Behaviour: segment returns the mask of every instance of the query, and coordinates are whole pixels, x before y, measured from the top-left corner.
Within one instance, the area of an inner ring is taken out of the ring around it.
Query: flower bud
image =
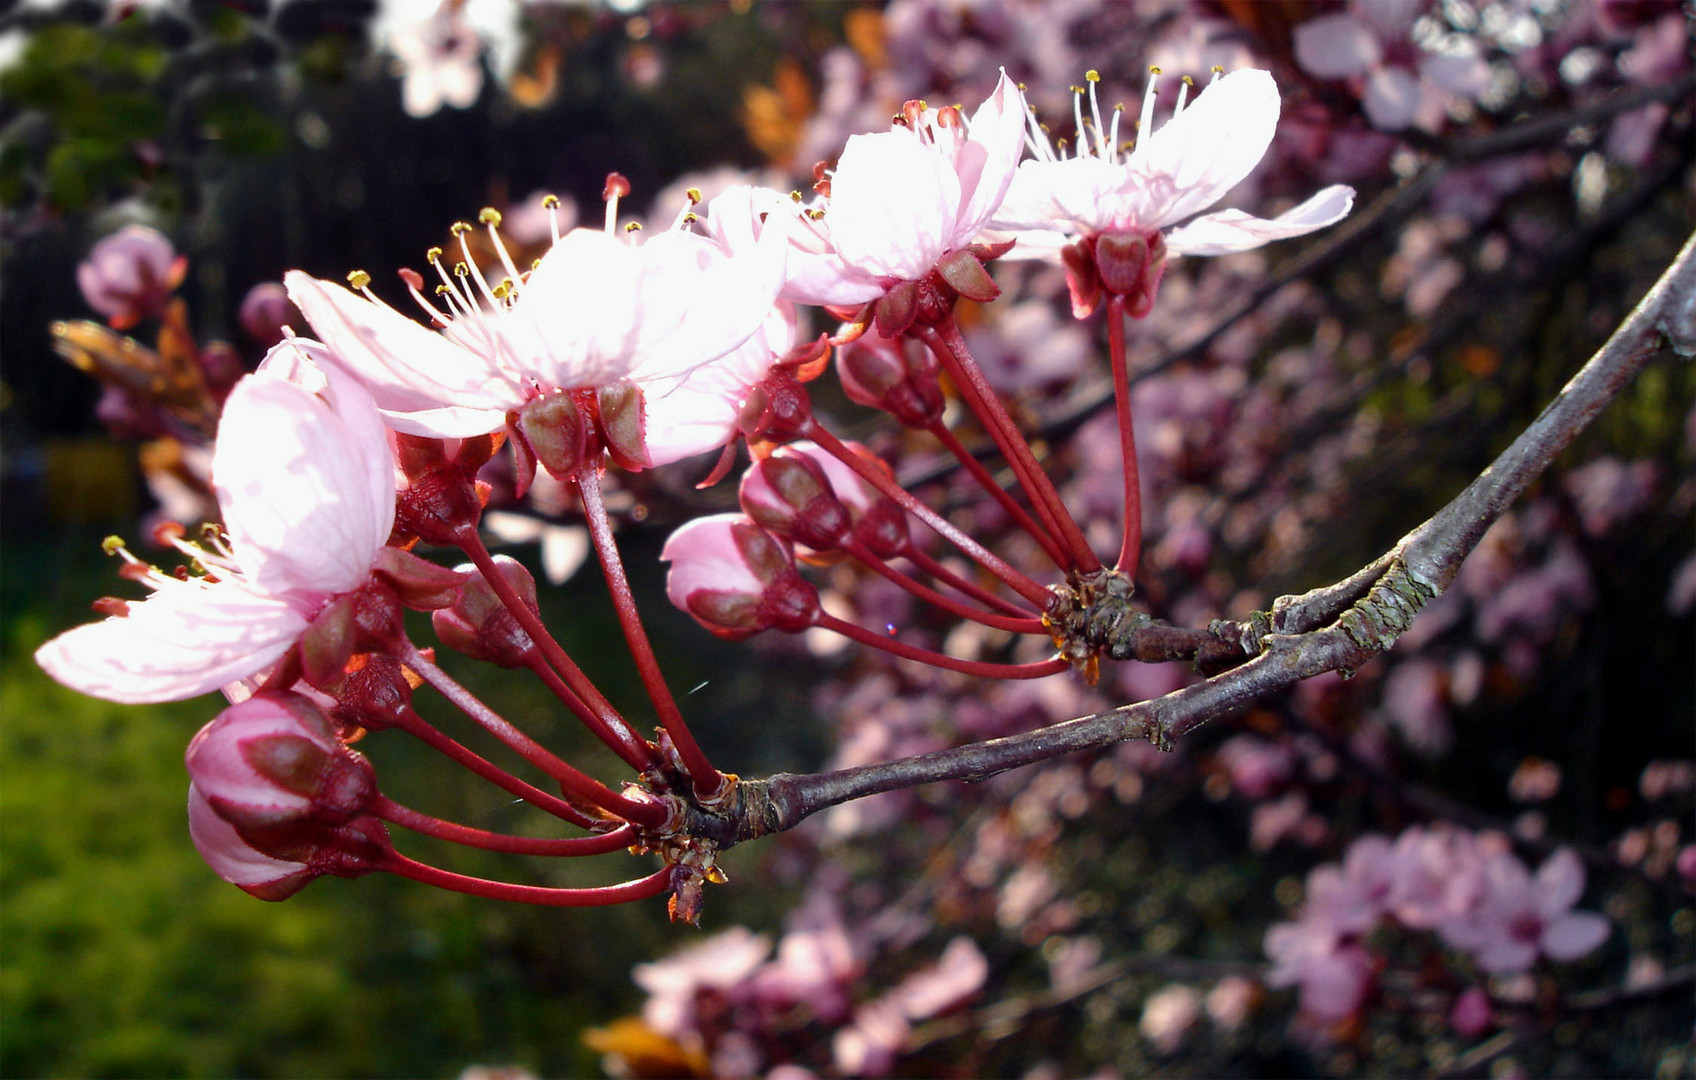
[[[125,329],[161,312],[169,295],[181,284],[187,269],[187,257],[178,255],[167,238],[155,229],[133,223],[96,243],[87,260],[78,266],[78,285],[89,305],[107,318],[113,329]]]
[[[945,404],[938,380],[939,364],[928,349],[868,333],[838,350],[837,363],[839,379],[847,396],[858,403],[887,412],[907,426],[924,429],[940,418]]]
[[[671,564],[666,589],[673,603],[716,635],[732,640],[742,640],[771,627],[793,633],[812,625],[819,611],[818,592],[797,572],[791,547],[784,541],[738,514],[725,514],[696,519],[676,531],[667,542],[660,557]]]
[[[510,668],[526,666],[537,647],[483,577],[468,572],[465,583],[453,605],[435,611],[431,618],[438,638],[446,645],[479,660]],[[533,578],[522,564],[502,554],[494,559],[499,572],[533,612],[538,612],[536,585]],[[471,570],[468,563],[462,570]]]
[[[385,827],[374,818],[364,818],[325,831],[320,843],[300,860],[271,857],[250,845],[230,822],[220,815],[208,798],[191,782],[188,799],[188,813],[191,838],[204,860],[220,877],[261,900],[278,901],[288,898],[319,876],[327,874],[352,878],[377,869],[391,849]]]
[[[885,559],[899,556],[907,548],[908,536],[905,510],[869,485],[854,468],[806,440],[782,447],[773,456],[805,457],[818,467],[827,478],[836,497],[847,509],[852,520],[851,535],[878,556]],[[846,446],[875,469],[893,478],[887,464],[862,445],[849,442]]]
[[[411,705],[412,692],[422,680],[392,657],[377,653],[365,653],[355,658],[335,691],[335,703],[330,715],[340,738],[350,741],[362,733],[359,729],[376,730],[394,726],[405,720]]]
[[[258,344],[267,349],[281,341],[284,336],[284,328],[299,321],[302,316],[289,299],[285,286],[279,282],[263,282],[250,289],[242,301],[238,313],[238,321],[243,330]]]
[[[745,473],[739,489],[739,503],[747,516],[770,531],[815,549],[826,551],[838,548],[852,525],[849,511],[836,496],[830,480],[816,462],[806,455],[786,451],[786,446],[769,457],[754,462]]]
[[[321,843],[321,834],[360,815],[376,793],[374,771],[365,757],[343,746],[325,715],[303,695],[285,693],[261,693],[226,709],[193,738],[184,759],[192,781],[219,816],[230,823],[253,848],[274,858],[297,861]]]

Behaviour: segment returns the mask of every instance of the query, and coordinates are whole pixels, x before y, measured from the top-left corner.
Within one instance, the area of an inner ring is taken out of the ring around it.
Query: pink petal
[[[1438,54],[1425,56],[1419,63],[1419,72],[1422,78],[1451,94],[1474,100],[1489,88],[1491,81],[1490,65],[1476,53],[1456,54]]]
[[[1412,124],[1418,114],[1421,102],[1421,88],[1417,79],[1409,72],[1401,68],[1387,67],[1375,71],[1369,76],[1362,98],[1363,107],[1372,125],[1382,131],[1396,131],[1405,129]]]
[[[1309,74],[1322,79],[1341,79],[1363,74],[1381,61],[1382,52],[1377,39],[1368,27],[1352,14],[1340,13],[1315,18],[1296,27],[1293,32],[1295,57],[1299,66]]]
[[[786,303],[773,307],[763,329],[723,357],[700,366],[682,376],[643,386],[646,427],[646,443],[652,465],[659,466],[722,447],[733,435],[741,404],[751,387],[766,377],[776,356],[787,351],[795,342],[795,308]]]
[[[1590,912],[1579,911],[1570,913],[1551,922],[1544,930],[1540,943],[1542,952],[1554,960],[1564,962],[1574,960],[1592,951],[1603,943],[1610,934],[1610,924],[1603,916]]]
[[[80,692],[115,702],[146,703],[181,700],[203,694],[255,673],[277,660],[300,636],[307,619],[285,601],[257,595],[235,583],[211,584],[168,582],[148,599],[129,604],[129,614],[82,626],[57,636],[36,650],[35,660],[53,679]]]
[[[343,395],[354,408],[355,424],[343,420],[318,396],[278,377],[258,373],[240,381],[227,400],[213,454],[213,482],[238,561],[251,582],[276,596],[292,596],[309,606],[364,584],[375,552],[386,543],[393,518],[395,488],[389,447],[368,401],[351,392]]]
[[[901,130],[849,137],[832,180],[832,193],[827,215],[831,238],[845,265],[865,274],[902,280],[915,280],[927,273],[948,248],[961,206],[961,183],[951,161],[922,143],[912,131]]]
[[[1345,217],[1352,209],[1354,189],[1343,185],[1335,185],[1321,191],[1298,206],[1273,219],[1260,219],[1237,209],[1229,209],[1201,216],[1187,224],[1170,230],[1166,235],[1168,252],[1181,255],[1217,255],[1250,250],[1272,241],[1304,235],[1333,224]]]
[[[188,812],[191,837],[201,856],[222,879],[238,886],[254,886],[270,884],[307,870],[307,864],[278,859],[262,854],[241,839],[234,826],[217,814],[205,797],[191,784],[189,789]]]
[[[1171,195],[1164,205],[1149,208],[1159,218],[1138,223],[1145,227],[1161,227],[1178,222],[1214,204],[1257,166],[1273,138],[1280,111],[1280,96],[1271,74],[1263,70],[1246,69],[1230,73],[1201,92],[1190,106],[1147,139],[1145,148],[1132,152],[1132,171],[1145,177],[1159,177],[1169,180]]]
[[[1016,172],[1024,149],[1025,101],[1022,93],[1003,70],[994,89],[971,117],[969,142],[983,149],[982,163],[970,177],[962,169],[960,177],[966,201],[959,211],[952,248],[970,242],[1001,205]]]
[[[284,275],[289,295],[319,337],[366,387],[397,430],[433,437],[456,438],[488,433],[504,426],[506,412],[524,402],[523,388],[489,359],[460,346],[391,309],[373,303],[332,282],[318,280],[297,270]],[[434,430],[409,419],[409,415],[433,410],[436,422],[457,421],[451,430]]]
[[[1558,916],[1570,910],[1583,893],[1586,877],[1583,865],[1576,853],[1570,848],[1561,848],[1551,855],[1542,865],[1536,873],[1533,891],[1538,911],[1546,917]]]

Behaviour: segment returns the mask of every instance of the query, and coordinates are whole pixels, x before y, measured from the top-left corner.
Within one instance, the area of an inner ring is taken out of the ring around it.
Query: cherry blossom
[[[547,391],[602,388],[626,381],[659,397],[678,392],[697,368],[725,357],[762,330],[781,341],[769,326],[786,263],[785,233],[777,228],[747,251],[733,255],[719,244],[679,225],[640,243],[638,231],[617,231],[617,196],[627,185],[618,176],[610,183],[606,230],[579,228],[558,237],[530,272],[518,271],[498,233],[500,215],[491,209],[481,213],[508,276],[493,285],[477,267],[464,236],[472,226],[455,225],[463,259],[450,271],[439,248],[428,255],[441,280],[445,309],[425,297],[421,276],[402,272],[415,298],[442,333],[434,333],[381,302],[369,290],[365,275],[352,275],[364,298],[342,286],[293,270],[285,278],[290,295],[315,330],[370,390],[391,426],[405,433],[445,439],[484,434],[504,427],[507,416]],[[662,431],[659,445],[670,461],[682,455]],[[748,365],[748,357],[727,361],[734,382]]]
[[[1455,52],[1423,52],[1409,40],[1413,21],[1428,6],[1421,0],[1356,0],[1347,11],[1322,15],[1296,27],[1293,32],[1295,60],[1305,71],[1321,79],[1361,79],[1362,106],[1375,129],[1395,132],[1414,125],[1434,132],[1442,125],[1450,96],[1476,100],[1490,85],[1490,69],[1471,42],[1464,39]]]
[[[1533,876],[1512,853],[1497,854],[1483,867],[1487,890],[1482,902],[1464,926],[1452,928],[1445,936],[1471,950],[1482,969],[1494,973],[1515,973],[1529,970],[1540,954],[1556,961],[1573,961],[1600,946],[1609,934],[1609,922],[1597,913],[1572,910],[1582,894],[1585,881],[1584,868],[1572,849],[1564,847],[1548,858]]]
[[[125,329],[160,311],[170,293],[181,284],[187,269],[187,257],[177,253],[167,238],[155,229],[140,224],[131,224],[99,241],[77,269],[77,282],[85,300],[117,329]]]
[[[63,633],[38,649],[35,660],[55,679],[80,692],[124,703],[187,699],[256,673],[287,652],[329,600],[363,586],[392,529],[395,479],[385,428],[369,396],[325,357],[322,345],[293,338],[274,349],[265,369],[238,382],[226,403],[213,454],[212,477],[224,523],[223,534],[201,546],[178,543],[207,572],[180,578],[149,567],[137,574],[154,592],[143,600],[122,605],[122,613]],[[119,549],[128,562],[140,568],[139,560]]]
[[[1252,249],[1274,240],[1298,236],[1335,223],[1351,210],[1354,191],[1345,185],[1332,185],[1274,219],[1261,219],[1232,208],[1204,214],[1254,169],[1272,141],[1280,111],[1279,92],[1269,72],[1249,68],[1218,77],[1185,108],[1183,92],[1172,120],[1154,128],[1154,79],[1144,100],[1139,138],[1128,154],[1120,148],[1118,111],[1104,126],[1095,97],[1096,74],[1089,77],[1090,118],[1084,118],[1081,92],[1075,106],[1079,136],[1076,154],[1065,158],[1032,116],[1030,123],[1035,158],[1022,162],[999,210],[988,224],[990,237],[1015,237],[1018,243],[1006,258],[1052,256],[1072,241],[1106,232],[1162,232],[1168,254],[1215,255]]]
[[[897,283],[922,279],[945,255],[970,245],[1006,195],[1022,153],[1023,95],[1003,72],[995,88],[966,122],[954,106],[931,110],[924,101],[910,101],[891,131],[851,136],[825,186],[829,193],[815,205],[801,208],[801,227],[789,230],[794,247],[783,296],[803,304],[853,305],[876,299]],[[714,202],[707,227],[737,250],[762,235],[770,221],[798,209],[791,198],[768,188],[730,188]]]
[[[417,118],[431,116],[445,104],[462,110],[474,104],[483,86],[482,41],[463,15],[464,0],[447,0],[426,18],[401,24],[391,33],[388,44],[395,55],[402,80],[402,107],[408,115]]]

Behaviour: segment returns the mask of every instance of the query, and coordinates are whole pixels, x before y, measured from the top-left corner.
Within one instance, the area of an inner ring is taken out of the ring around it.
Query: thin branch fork
[[[1476,479],[1451,502],[1360,571],[1332,585],[1276,600],[1269,611],[1242,623],[1215,623],[1209,634],[1251,658],[1231,670],[1165,696],[1006,737],[882,763],[821,774],[783,774],[739,783],[728,805],[720,813],[692,812],[686,826],[688,834],[721,847],[790,828],[821,809],[874,794],[940,781],[980,781],[1015,768],[1140,737],[1163,748],[1208,721],[1237,712],[1259,698],[1326,671],[1353,671],[1392,645],[1422,607],[1452,583],[1462,562],[1485,532],[1588,423],[1670,341],[1676,351],[1687,354],[1696,340],[1696,236],[1690,237],[1671,266],[1600,350],[1584,365],[1540,416]],[[1130,623],[1126,633],[1143,631],[1147,624]]]

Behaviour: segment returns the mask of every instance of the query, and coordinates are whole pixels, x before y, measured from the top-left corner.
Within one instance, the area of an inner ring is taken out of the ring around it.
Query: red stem
[[[1070,663],[1061,657],[1033,664],[1010,665],[960,659],[910,645],[866,629],[821,611],[815,620],[815,625],[831,630],[860,643],[880,649],[906,659],[983,678],[1000,679],[1026,679],[1044,677],[1066,670]]]
[[[576,478],[590,532],[630,651],[648,694],[691,780],[697,797],[710,802],[723,796],[730,781],[712,765],[692,735],[666,683],[643,626],[613,535],[601,494],[598,463],[590,463],[579,469]]]
[[[458,544],[477,567],[491,588],[576,696],[578,704],[588,706],[577,714],[593,733],[640,772],[657,766],[659,759],[655,749],[638,735],[553,638],[536,614],[500,572],[475,529],[466,529]],[[569,707],[574,704],[569,698],[562,698]]]
[[[668,889],[672,871],[668,866],[648,876],[614,885],[595,888],[553,888],[512,884],[458,874],[415,861],[397,853],[390,853],[378,868],[402,876],[451,891],[487,898],[548,906],[575,907],[604,906],[648,898],[662,894]]]
[[[978,482],[1029,535],[1040,544],[1057,567],[1066,568],[1071,562],[1049,530],[1036,522],[993,477],[985,466],[965,447],[948,427],[938,419],[931,423],[928,429]]]
[[[888,476],[860,457],[816,421],[803,433],[823,449],[855,470],[862,478],[983,566],[1040,610],[1045,610],[1051,596],[1041,585],[991,553],[902,488]]]
[[[923,338],[974,406],[979,416],[1020,479],[1033,503],[1071,554],[1076,568],[1084,574],[1100,570],[1100,563],[1021,433],[1001,404],[999,397],[984,377],[957,326],[951,317]]]
[[[593,828],[606,823],[607,819],[598,819],[584,812],[581,808],[508,773],[432,726],[414,711],[408,709],[406,717],[397,726],[493,783],[544,811],[586,828]]]
[[[634,800],[619,794],[560,759],[507,721],[458,684],[408,642],[403,645],[402,661],[475,721],[535,766],[560,783],[565,792],[602,808],[623,819],[651,828],[660,827],[669,817],[669,811],[659,803]]]
[[[582,856],[603,854],[629,847],[639,839],[635,827],[626,825],[602,835],[568,838],[536,838],[493,833],[447,821],[416,811],[379,794],[367,808],[375,816],[417,832],[465,845],[493,851],[548,856]]]
[[[1121,548],[1115,568],[1134,582],[1139,565],[1142,542],[1142,512],[1139,469],[1133,429],[1124,326],[1125,322],[1124,301],[1121,295],[1113,294],[1108,297],[1107,315],[1110,355],[1124,471],[1124,531]]]
[[[844,539],[843,548],[862,563],[888,580],[914,595],[954,615],[992,627],[1017,633],[1030,633],[1041,634],[1046,632],[1040,619],[1028,616],[1012,617],[975,609],[932,589],[890,566],[864,545],[850,536]]]

